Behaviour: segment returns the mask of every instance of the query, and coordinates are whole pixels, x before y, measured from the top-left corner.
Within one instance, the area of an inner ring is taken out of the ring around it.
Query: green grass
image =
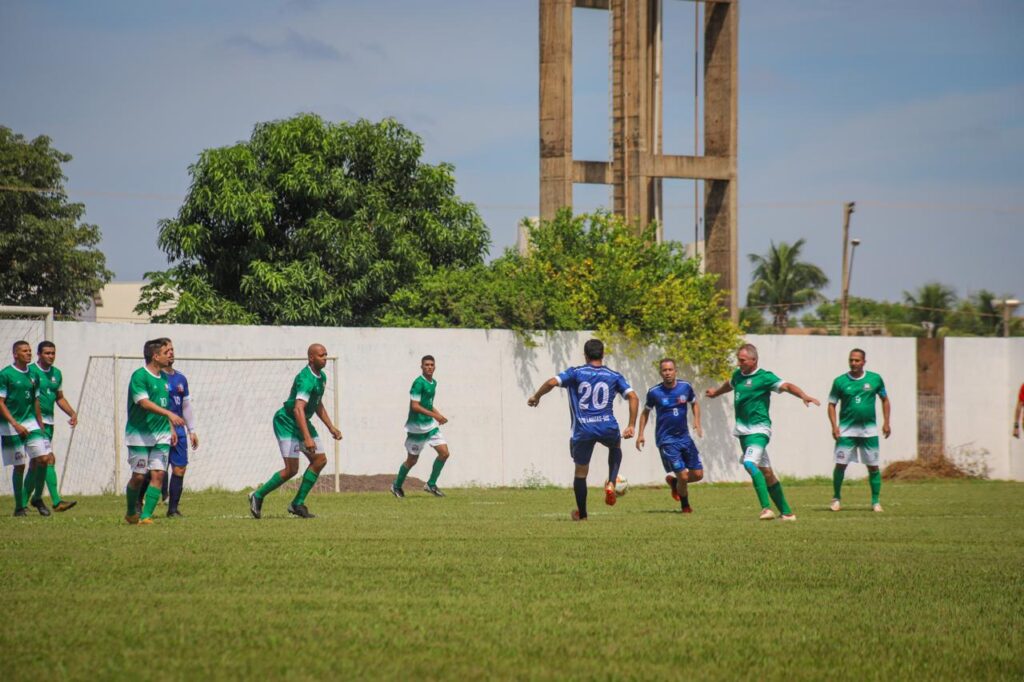
[[[452,490],[444,501],[414,491],[402,502],[384,494],[314,495],[308,505],[321,517],[307,522],[284,514],[288,497],[280,492],[268,497],[261,522],[248,518],[245,495],[218,492],[185,496],[182,520],[159,518],[152,528],[123,525],[123,497],[82,498],[76,510],[49,518],[0,518],[6,625],[0,629],[0,677],[6,680],[113,679],[364,679],[368,678],[457,679],[1021,679],[1024,663],[1024,484],[957,482],[885,484],[885,514],[871,514],[864,482],[848,484],[841,514],[827,512],[832,487],[815,481],[786,488],[800,520],[793,524],[757,522],[755,496],[747,485],[701,485],[693,491],[694,516],[675,514],[667,490],[634,489],[612,509],[592,489],[590,522],[570,523],[571,490]],[[0,498],[7,515],[11,498]]]

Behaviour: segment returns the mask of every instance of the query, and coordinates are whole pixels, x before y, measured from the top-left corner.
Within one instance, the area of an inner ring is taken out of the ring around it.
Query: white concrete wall
[[[1021,441],[1011,437],[1012,416],[1020,386],[1024,379],[1024,339],[946,338],[945,343],[945,439],[947,450],[952,453],[979,453],[986,450],[990,478],[1024,480],[1024,448]]]
[[[325,343],[330,354],[339,356],[340,384],[341,471],[354,474],[391,473],[405,456],[402,446],[408,387],[417,374],[420,355],[431,353],[437,357],[438,408],[452,421],[443,429],[453,455],[442,478],[445,485],[514,485],[541,478],[557,485],[571,485],[572,468],[568,453],[568,408],[563,390],[551,392],[537,409],[527,407],[526,400],[539,384],[567,366],[582,363],[582,346],[588,334],[556,332],[529,349],[509,331],[205,326],[57,322],[58,365],[65,375],[65,393],[87,421],[89,408],[80,392],[89,355],[139,355],[145,339],[161,336],[174,338],[180,369],[188,374],[188,356],[300,356],[311,341]],[[845,371],[850,338],[761,336],[749,339],[760,347],[761,365],[820,399],[823,406],[807,408],[789,394],[773,397],[774,436],[769,451],[779,473],[797,476],[830,475],[832,443],[824,406],[832,379]],[[268,392],[259,407],[246,407],[231,442],[204,442],[194,457],[186,483],[194,488],[216,485],[235,489],[261,482],[280,464],[269,421],[289,391],[288,379],[274,379],[282,385]],[[883,462],[916,456],[916,353],[914,339],[866,338],[855,341],[868,352],[868,368],[884,376],[893,404],[893,436],[882,444]],[[731,395],[712,401],[703,399],[705,438],[699,442],[709,481],[745,480],[733,436]],[[652,423],[647,448],[641,454],[627,441],[622,474],[636,484],[661,481],[663,474],[654,444]],[[658,379],[653,356],[632,361],[609,356],[608,364],[625,375],[641,398]],[[193,382],[192,389],[203,435],[203,423],[241,418],[226,407],[223,414],[208,413],[214,398]],[[64,420],[58,420],[55,449],[59,458],[66,455],[70,432]],[[605,455],[599,447],[592,467],[591,482],[599,483],[606,476]],[[89,467],[112,469],[113,452],[91,453]],[[621,424],[626,422],[627,407],[621,400],[615,409]],[[425,478],[430,466],[425,460],[412,473]],[[76,451],[85,440],[83,424],[76,433]],[[694,381],[701,394],[710,382]],[[851,475],[863,475],[861,467],[853,467]],[[7,340],[0,322],[0,339]]]

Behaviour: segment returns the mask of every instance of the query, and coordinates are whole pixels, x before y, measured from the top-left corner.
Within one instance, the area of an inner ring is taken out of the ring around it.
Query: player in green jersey
[[[152,514],[160,498],[160,486],[166,470],[170,449],[177,441],[175,427],[184,425],[184,420],[169,410],[169,395],[167,387],[167,375],[163,372],[170,364],[170,340],[162,338],[147,341],[144,346],[145,366],[137,368],[131,376],[128,389],[128,411],[125,429],[125,441],[128,448],[131,476],[126,488],[127,513],[125,519],[128,524],[153,524]],[[141,515],[137,508],[140,492],[148,473],[151,478],[151,485],[146,489]]]
[[[49,511],[43,503],[41,497],[29,499],[29,491],[34,489],[36,476],[42,476],[50,495],[54,511],[61,512],[67,511],[76,505],[76,501],[62,499],[59,490],[58,481],[55,469],[55,455],[53,451],[53,442],[55,406],[59,407],[69,418],[69,424],[74,429],[77,424],[77,414],[64,396],[62,389],[62,373],[54,364],[56,356],[55,343],[48,341],[41,341],[37,348],[37,361],[29,366],[29,370],[38,382],[38,396],[40,404],[43,430],[51,447],[50,452],[45,456],[33,459],[29,463],[24,489],[23,506],[29,503],[44,516],[49,515]]]
[[[318,416],[335,440],[342,440],[342,435],[332,422],[322,402],[327,380],[325,369],[328,359],[327,350],[322,344],[311,344],[307,350],[308,364],[296,375],[288,398],[274,416],[273,425],[284,466],[249,496],[250,512],[255,519],[261,518],[263,501],[267,495],[297,474],[300,454],[305,455],[309,462],[296,495],[288,507],[287,512],[302,518],[316,518],[305,506],[305,500],[327,462],[325,451],[312,422],[313,415]]]
[[[770,500],[774,501],[780,512],[782,521],[797,520],[785,498],[781,483],[773,472],[767,449],[772,432],[769,412],[771,392],[787,392],[802,400],[805,406],[821,404],[818,400],[808,395],[794,384],[783,381],[772,372],[758,368],[758,349],[751,344],[744,344],[737,353],[738,368],[729,380],[717,388],[706,389],[706,396],[712,399],[734,390],[735,422],[734,435],[738,437],[743,454],[741,462],[751,477],[762,510],[760,516],[761,521],[775,519]]]
[[[390,489],[392,494],[398,498],[404,498],[403,484],[410,470],[418,461],[421,452],[428,445],[437,452],[429,480],[424,487],[424,491],[437,497],[445,497],[436,485],[439,476],[450,454],[447,443],[442,434],[439,427],[449,422],[433,405],[437,384],[433,377],[436,364],[433,355],[425,355],[421,360],[421,375],[415,379],[410,390],[410,406],[405,427],[407,435],[405,443],[407,458],[400,467],[398,474]]]
[[[881,484],[881,473],[879,469],[879,449],[878,428],[876,420],[876,397],[882,401],[883,424],[881,431],[885,438],[890,437],[890,403],[882,377],[874,372],[865,371],[866,352],[858,347],[850,352],[848,360],[850,371],[836,378],[833,383],[829,395],[828,415],[835,443],[833,480],[834,494],[830,509],[837,512],[841,510],[841,490],[846,468],[852,462],[861,461],[867,466],[873,512],[883,512],[879,499]],[[837,424],[836,403],[840,404],[839,418]]]
[[[38,382],[29,371],[32,354],[31,346],[24,340],[13,343],[12,349],[13,362],[0,371],[0,445],[4,466],[13,466],[12,480],[15,506],[14,516],[26,516],[24,485],[24,476],[26,465],[30,460],[43,457],[51,451],[45,434],[41,427],[42,419],[38,397]],[[36,476],[31,493],[33,497],[41,497],[44,479]],[[49,515],[49,510],[45,511],[40,514]]]

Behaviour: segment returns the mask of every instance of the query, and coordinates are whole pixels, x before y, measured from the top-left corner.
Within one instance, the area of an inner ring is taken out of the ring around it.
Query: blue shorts
[[[611,450],[611,449],[620,447],[620,437],[616,436],[612,437],[599,439],[573,440],[570,441],[570,453],[574,462],[579,465],[589,465],[593,452],[594,447],[598,442]]]
[[[186,467],[188,464],[188,436],[183,434],[177,434],[178,437],[177,444],[171,447],[169,459],[170,466]]]
[[[698,450],[692,439],[687,438],[658,445],[664,469],[667,473],[683,470],[703,470],[703,465]]]

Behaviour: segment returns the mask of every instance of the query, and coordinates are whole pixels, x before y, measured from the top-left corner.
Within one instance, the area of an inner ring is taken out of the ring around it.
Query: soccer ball
[[[617,497],[621,497],[627,494],[629,489],[629,485],[628,480],[623,477],[617,476],[615,484],[615,492]]]

